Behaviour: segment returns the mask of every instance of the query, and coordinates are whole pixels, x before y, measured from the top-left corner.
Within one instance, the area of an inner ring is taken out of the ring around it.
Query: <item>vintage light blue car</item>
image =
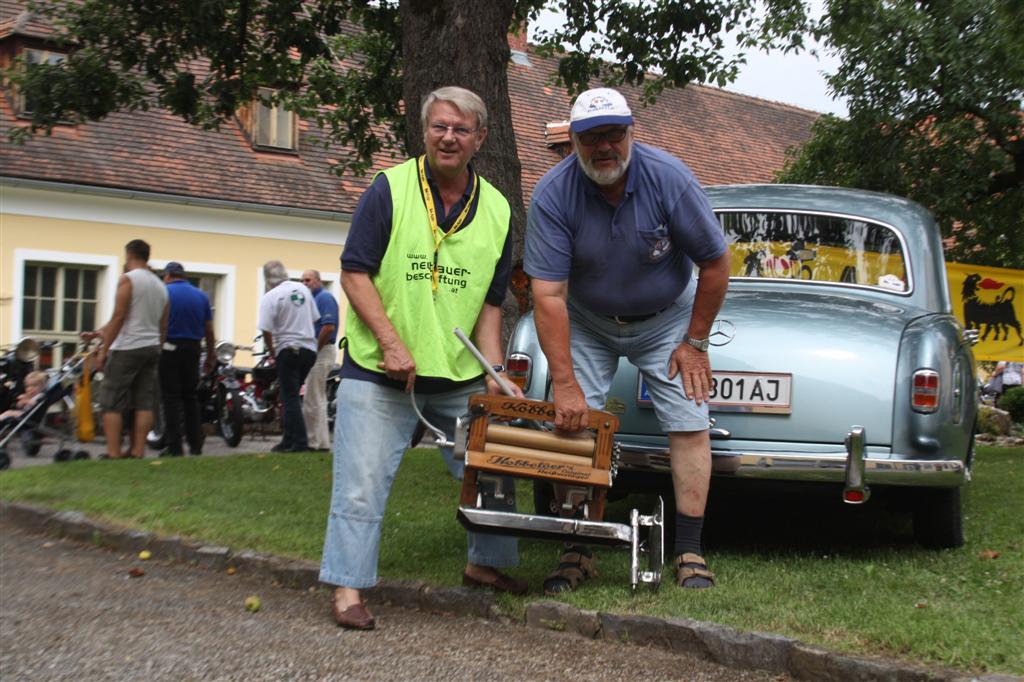
[[[970,477],[977,403],[972,331],[967,333],[952,314],[939,230],[928,212],[911,201],[879,193],[812,186],[758,185],[710,187],[707,192],[730,244],[733,271],[727,298],[712,330],[710,356],[716,379],[711,401],[713,472],[718,477],[826,483],[849,503],[862,503],[882,487],[905,498],[913,510],[915,539],[927,547],[954,547],[963,544],[961,490]],[[604,408],[620,416],[618,473],[614,489],[619,492],[644,490],[644,474],[669,473],[667,441],[659,429],[644,386],[635,369],[623,359]],[[551,399],[548,370],[530,314],[521,319],[510,340],[507,365],[530,399]]]

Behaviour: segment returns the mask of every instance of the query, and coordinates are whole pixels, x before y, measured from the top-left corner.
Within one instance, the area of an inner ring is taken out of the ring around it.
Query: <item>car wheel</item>
[[[934,549],[956,548],[964,545],[963,522],[961,499],[961,487],[956,488],[924,489],[918,491],[918,499],[914,510],[913,527],[915,540],[924,547]]]
[[[533,493],[535,513],[546,516],[558,516],[559,512],[557,503],[555,499],[554,488],[552,484],[548,482],[539,480],[533,480]]]
[[[237,391],[230,391],[220,388],[218,392],[218,431],[228,446],[235,447],[240,443],[243,433],[243,416],[241,398]]]

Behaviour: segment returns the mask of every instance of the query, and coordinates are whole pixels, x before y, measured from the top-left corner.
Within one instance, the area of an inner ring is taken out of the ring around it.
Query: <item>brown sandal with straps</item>
[[[573,591],[587,578],[597,577],[596,560],[588,548],[574,546],[568,548],[560,557],[558,568],[544,579],[543,588],[546,595],[553,596],[562,592]]]
[[[692,589],[706,589],[715,585],[715,575],[707,569],[706,561],[700,555],[693,553],[685,553],[675,558],[677,570],[676,580],[677,586]],[[687,582],[695,578],[702,578],[709,581],[712,585],[687,584]]]

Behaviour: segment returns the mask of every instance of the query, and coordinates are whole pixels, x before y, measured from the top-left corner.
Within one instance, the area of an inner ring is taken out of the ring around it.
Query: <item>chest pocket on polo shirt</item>
[[[673,251],[674,246],[670,237],[667,226],[662,224],[652,228],[638,228],[637,232],[640,246],[643,250],[644,258],[647,262],[656,262],[661,260]]]

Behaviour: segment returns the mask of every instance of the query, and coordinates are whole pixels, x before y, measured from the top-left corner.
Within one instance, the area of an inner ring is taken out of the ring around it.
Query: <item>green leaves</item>
[[[731,33],[741,47],[795,49],[802,45],[802,31],[807,29],[806,9],[802,0],[771,0],[761,3],[751,0],[698,0],[690,2],[667,0],[639,3],[626,0],[564,0],[553,5],[567,17],[561,28],[540,31],[534,38],[543,54],[560,55],[559,79],[573,94],[588,88],[590,80],[599,79],[608,86],[627,84],[642,88],[644,101],[652,102],[665,87],[682,87],[691,82],[726,84],[734,80],[743,59],[742,55],[727,59],[721,55],[725,47],[723,31]],[[533,9],[531,17],[536,19],[545,3],[529,3]],[[760,4],[764,6],[763,14],[755,11]]]
[[[955,261],[1024,268],[1024,234],[1019,225],[1024,209],[1024,130],[1021,97],[1024,92],[1024,5],[1014,0],[934,0],[925,3],[906,0],[828,0],[825,16],[815,28],[841,59],[837,72],[828,78],[831,90],[848,100],[849,120],[822,117],[815,125],[813,140],[793,154],[779,180],[860,187],[903,195],[922,203],[935,215],[946,237],[955,237],[946,257]]]

